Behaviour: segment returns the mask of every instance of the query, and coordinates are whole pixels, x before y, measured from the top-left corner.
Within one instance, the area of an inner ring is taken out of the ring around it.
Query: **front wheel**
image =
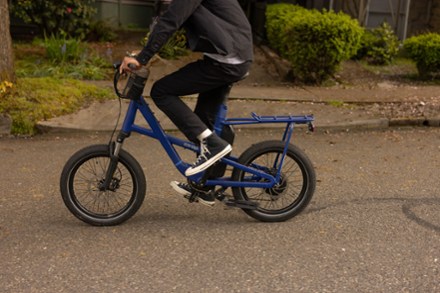
[[[279,181],[271,188],[256,188],[234,187],[233,190],[234,199],[241,200],[252,201],[258,203],[258,209],[243,209],[248,215],[258,220],[266,222],[276,222],[285,221],[293,217],[302,211],[308,204],[313,196],[316,184],[316,176],[312,164],[304,152],[294,145],[289,144],[286,155],[283,162]],[[239,163],[268,173],[275,176],[279,168],[285,145],[283,141],[265,141],[256,144],[247,149],[238,159]],[[232,180],[241,182],[250,181],[264,182],[264,178],[257,178],[252,174],[234,167],[232,175]]]
[[[74,154],[67,162],[62,172],[60,180],[60,188],[63,200],[67,208],[79,219],[91,225],[104,226],[116,225],[125,221],[134,215],[140,207],[144,199],[146,190],[146,180],[142,169],[137,161],[127,152],[122,149],[119,153],[119,158],[117,166],[109,186],[108,190],[103,190],[102,185],[105,180],[105,175],[110,162],[110,154],[108,145],[92,145],[81,150]]]

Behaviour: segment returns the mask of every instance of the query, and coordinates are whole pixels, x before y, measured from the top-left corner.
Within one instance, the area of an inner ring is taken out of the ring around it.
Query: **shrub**
[[[275,50],[279,52],[285,51],[285,37],[287,32],[290,28],[292,22],[294,18],[302,13],[307,13],[307,10],[301,6],[281,3],[281,4],[268,5],[266,11],[266,32],[267,38],[271,47]]]
[[[399,52],[399,47],[400,43],[396,35],[391,27],[388,23],[384,22],[378,27],[374,29],[370,30],[366,30],[362,37],[361,42],[361,47],[357,53],[356,58],[359,59],[366,59],[369,64],[376,65],[383,65],[390,64]]]
[[[100,20],[96,20],[91,22],[88,33],[86,37],[87,41],[93,41],[108,42],[113,41],[116,39],[117,35],[113,27],[110,26],[106,21]]]
[[[422,78],[428,78],[430,75],[440,73],[440,34],[436,33],[428,33],[416,36],[407,39],[404,43],[404,50],[407,55],[416,63],[419,74]]]
[[[92,7],[93,0],[61,0],[57,1],[37,0],[12,0],[11,7],[13,13],[27,23],[31,23],[37,25],[42,28],[43,32],[47,35],[57,35],[61,32],[65,32],[70,37],[77,37],[82,39],[88,34],[92,19],[92,16],[96,13],[96,9]]]
[[[77,63],[84,55],[85,50],[85,46],[79,40],[70,38],[66,38],[64,34],[60,34],[62,35],[58,37],[53,36],[49,37],[45,37],[42,44],[46,51],[46,56],[50,61],[59,63],[70,62]]]
[[[289,4],[276,4],[268,6],[266,22],[269,42],[279,53],[291,63],[294,78],[307,83],[321,83],[325,80],[334,75],[342,61],[346,60],[353,56],[359,48],[360,44],[360,39],[363,33],[362,29],[357,22],[345,14],[325,11],[321,12],[314,10],[308,10],[298,7],[289,7]]]

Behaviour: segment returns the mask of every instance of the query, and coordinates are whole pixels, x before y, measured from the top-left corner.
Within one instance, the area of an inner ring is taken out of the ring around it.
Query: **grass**
[[[93,101],[102,101],[114,96],[109,89],[99,88],[95,86],[78,80],[70,79],[57,79],[49,77],[41,77],[39,78],[19,78],[15,84],[6,92],[0,95],[0,113],[6,113],[10,115],[12,119],[12,134],[31,135],[38,133],[36,126],[38,121],[46,120],[50,118],[75,112]]]
[[[78,64],[73,64],[66,66],[59,66],[48,63],[45,63],[38,60],[30,61],[32,60],[18,60],[16,63],[16,75],[19,77],[41,77],[64,78],[69,78],[91,80],[105,80],[110,79],[112,72],[111,70],[103,70],[103,68],[90,63],[91,62],[86,62]]]
[[[99,101],[115,97],[108,89],[102,89],[81,80],[111,80],[114,71],[110,60],[111,56],[99,51],[105,45],[96,43],[90,44],[67,38],[61,34],[57,37],[46,37],[42,39],[36,39],[30,43],[14,43],[15,67],[15,73],[18,80],[13,84],[1,83],[0,88],[0,113],[5,113],[10,115],[12,119],[12,134],[31,135],[38,133],[36,122],[67,114],[73,113],[86,106],[93,101]],[[177,48],[180,43],[176,41],[172,46]]]
[[[418,74],[416,66],[414,62],[407,58],[399,57],[394,60],[391,64],[383,65],[372,65],[367,62],[363,60],[360,63],[364,68],[373,73],[380,75],[389,75],[410,76]]]
[[[14,44],[16,73],[17,77],[41,77],[68,78],[92,80],[106,80],[110,79],[113,73],[111,62],[102,57],[85,46],[83,50],[78,50],[73,60],[63,59],[56,55],[54,56],[54,47],[58,43],[52,42],[36,41],[30,44],[28,43],[22,44]],[[59,50],[61,52],[62,46]]]
[[[327,105],[339,108],[341,108],[345,107],[345,103],[343,101],[335,100],[331,100],[325,103],[327,104]]]
[[[398,56],[391,64],[383,65],[372,65],[364,60],[350,60],[346,61],[342,64],[341,69],[334,77],[322,85],[330,87],[336,84],[344,86],[374,86],[380,83],[386,82],[390,82],[395,84],[420,86],[433,85],[440,85],[440,76],[433,76],[429,79],[424,79],[420,77],[415,63],[411,60],[402,56]]]
[[[108,89],[99,88],[81,80],[110,80],[113,73],[112,64],[90,50],[87,44],[75,41],[63,43],[63,40],[52,39],[38,40],[31,43],[24,43],[14,44],[16,83],[1,84],[0,99],[0,113],[6,113],[12,117],[12,134],[31,135],[38,133],[36,126],[37,122],[59,116],[73,113],[93,102],[113,98],[114,94]],[[69,52],[70,55],[63,56],[64,52]],[[73,46],[71,52],[68,46]],[[78,50],[79,45],[84,49]]]
[[[440,85],[440,80],[439,76],[433,75],[427,79],[420,76],[416,66],[415,62],[407,58],[403,57],[397,57],[391,64],[385,65],[370,65],[365,61],[361,61],[360,63],[362,67],[378,76],[380,76],[391,80],[414,84],[433,85]]]

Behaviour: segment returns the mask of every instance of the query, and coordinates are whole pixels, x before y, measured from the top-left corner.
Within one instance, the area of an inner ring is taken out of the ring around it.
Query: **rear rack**
[[[253,112],[251,114],[251,118],[227,118],[224,124],[237,125],[249,124],[268,123],[287,123],[306,124],[310,123],[314,121],[314,115],[309,115],[295,116],[291,115],[277,116],[278,115],[270,116],[260,116]]]

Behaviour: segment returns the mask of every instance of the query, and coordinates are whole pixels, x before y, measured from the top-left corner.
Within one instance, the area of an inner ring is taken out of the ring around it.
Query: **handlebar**
[[[120,73],[120,69],[121,63],[114,63],[113,66],[115,70],[113,82],[115,92],[118,97],[128,99],[133,99],[133,100],[137,99],[141,96],[147,80],[149,75],[149,70],[144,67],[137,69],[136,65],[131,63],[127,65],[132,71],[127,73],[127,72]],[[122,86],[123,89],[118,88],[118,83],[120,80],[121,76],[128,76],[126,84]]]

